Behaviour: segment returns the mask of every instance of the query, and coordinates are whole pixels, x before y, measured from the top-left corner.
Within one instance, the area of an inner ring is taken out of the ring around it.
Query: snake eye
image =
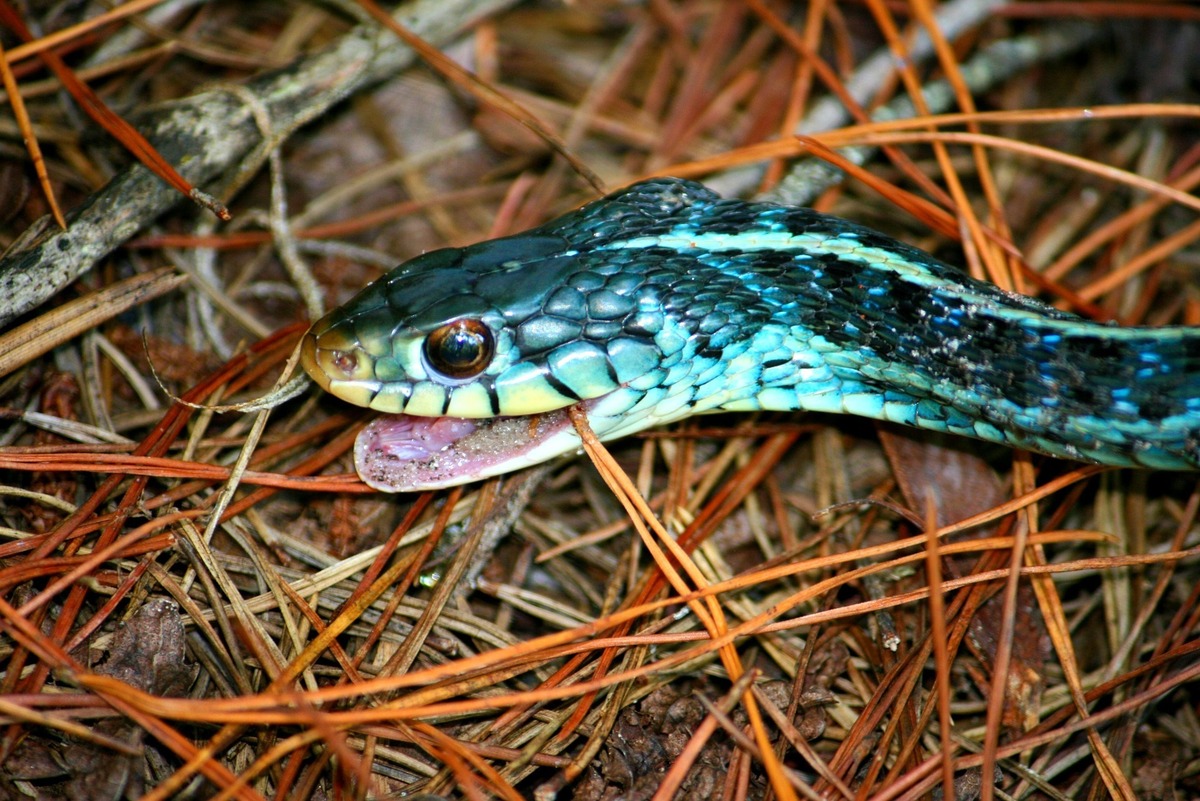
[[[490,363],[495,352],[495,341],[490,329],[479,320],[465,319],[452,322],[435,329],[427,337],[422,348],[427,366],[433,371],[446,378],[458,380],[469,379],[483,372]]]

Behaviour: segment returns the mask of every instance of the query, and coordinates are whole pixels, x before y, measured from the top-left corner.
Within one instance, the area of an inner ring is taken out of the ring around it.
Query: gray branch
[[[264,144],[264,135],[254,117],[254,106],[266,111],[270,124],[271,145],[357,91],[393,76],[413,63],[414,54],[391,34],[372,24],[355,28],[325,50],[288,67],[254,78],[236,92],[214,87],[186,99],[162,105],[139,122],[139,128],[188,181],[202,190],[221,180]],[[47,218],[27,230],[0,260],[0,326],[36,306],[87,271],[133,235],[184,198],[139,164],[125,169],[68,215],[69,230],[62,231]],[[441,46],[477,21],[512,4],[516,0],[417,0],[404,6],[396,18],[420,36]],[[247,91],[255,103],[244,100]]]

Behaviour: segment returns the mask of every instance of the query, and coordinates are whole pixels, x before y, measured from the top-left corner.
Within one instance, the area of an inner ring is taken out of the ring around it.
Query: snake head
[[[645,248],[627,246],[631,238],[668,230],[694,204],[716,199],[700,186],[674,180],[642,183],[528,232],[467,247],[433,251],[402,265],[314,324],[302,341],[301,364],[321,387],[343,400],[387,414],[364,429],[356,444],[356,467],[370,485],[390,491],[449,486],[533,464],[580,448],[566,410],[577,404],[587,412],[598,435],[605,436],[600,419],[628,426],[626,411],[667,374],[663,349],[674,351],[686,337],[665,327],[661,292],[674,283],[682,268],[664,265],[671,252],[646,260]],[[640,420],[634,430],[656,423],[653,414]],[[681,403],[670,407],[676,418],[685,414]]]
[[[591,319],[586,295],[571,283],[595,283],[596,276],[581,267],[580,253],[556,235],[524,234],[518,240],[497,240],[466,248],[434,251],[402,265],[311,326],[301,345],[301,365],[322,388],[342,400],[386,413],[363,430],[356,444],[356,468],[367,483],[386,492],[448,486],[532,464],[579,448],[565,409],[613,393],[628,369],[615,367],[612,356],[624,354],[621,364],[636,364],[636,348],[629,340],[588,338],[589,327],[613,328],[614,322]],[[629,304],[600,294],[601,305]]]
[[[386,413],[431,416],[482,417],[494,414],[489,393],[506,360],[497,350],[497,339],[509,340],[503,316],[470,290],[473,280],[462,268],[464,250],[450,249],[432,252],[405,264],[366,288],[348,303],[317,321],[303,337],[300,364],[322,388],[345,401]]]
[[[618,385],[605,347],[586,341],[587,309],[581,292],[554,292],[578,270],[578,254],[559,235],[527,234],[464,248],[435,251],[408,262],[364,289],[360,294],[313,325],[302,342],[301,364],[323,389],[346,401],[387,413],[434,417],[482,418],[539,414],[612,391]]]

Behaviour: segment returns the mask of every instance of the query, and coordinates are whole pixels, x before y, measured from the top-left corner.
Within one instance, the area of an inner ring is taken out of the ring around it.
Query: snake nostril
[[[358,369],[358,356],[352,351],[332,351],[330,362],[332,366],[344,375],[348,377],[353,377]]]

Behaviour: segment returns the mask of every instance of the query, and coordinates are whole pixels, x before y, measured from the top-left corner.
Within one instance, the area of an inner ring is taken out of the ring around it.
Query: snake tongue
[[[385,415],[371,422],[358,436],[355,443],[355,464],[360,477],[373,488],[387,492],[417,491],[451,486],[507,472],[576,450],[580,444],[566,409],[526,417],[503,417],[475,420],[448,417],[434,418],[405,415]]]

